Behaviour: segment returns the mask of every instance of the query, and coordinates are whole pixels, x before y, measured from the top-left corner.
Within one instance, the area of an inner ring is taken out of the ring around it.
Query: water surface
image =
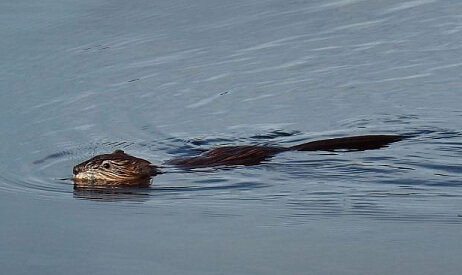
[[[458,274],[460,269],[462,208],[462,113],[460,76],[462,72],[462,5],[457,1],[418,0],[410,1],[200,1],[61,1],[3,1],[0,5],[1,64],[0,69],[0,218],[0,265],[6,274],[128,274]],[[74,190],[70,179],[73,166],[94,155],[120,149],[158,164],[177,156],[192,155],[212,147],[243,144],[292,145],[313,140],[354,134],[408,134],[411,138],[379,150],[359,152],[285,152],[258,166],[184,171],[170,167],[165,168],[166,173],[155,177],[150,188],[114,190]]]

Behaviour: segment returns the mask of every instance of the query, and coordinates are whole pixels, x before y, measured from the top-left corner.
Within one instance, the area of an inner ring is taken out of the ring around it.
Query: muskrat
[[[289,147],[263,146],[228,146],[212,149],[198,156],[175,159],[165,162],[168,164],[183,168],[213,167],[217,166],[252,165],[256,165],[280,152],[291,151],[335,151],[339,150],[348,151],[361,151],[381,148],[386,146],[391,143],[404,139],[404,136],[396,135],[367,135],[363,136],[356,136],[313,141]],[[77,165],[73,169],[73,178],[75,184],[108,185],[137,185],[141,182],[144,185],[149,185],[150,179],[153,176],[160,173],[159,167],[152,164],[147,160],[135,157],[128,154],[121,150],[117,150],[112,153],[99,155]]]

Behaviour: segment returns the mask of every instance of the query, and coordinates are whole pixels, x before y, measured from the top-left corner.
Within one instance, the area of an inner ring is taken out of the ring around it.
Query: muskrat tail
[[[298,145],[293,146],[288,148],[289,150],[306,151],[334,151],[338,150],[351,151],[360,151],[376,149],[382,148],[387,146],[388,144],[402,140],[407,137],[399,135],[365,135],[363,136],[357,136],[338,138],[329,139],[309,142]]]

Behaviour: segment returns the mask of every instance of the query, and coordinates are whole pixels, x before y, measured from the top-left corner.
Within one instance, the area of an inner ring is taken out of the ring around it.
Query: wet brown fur
[[[105,154],[96,156],[82,163],[75,166],[73,170],[74,177],[74,181],[85,182],[96,181],[100,181],[102,180],[109,184],[113,184],[115,182],[122,181],[128,183],[133,180],[145,180],[159,172],[156,166],[152,165],[149,161],[126,154],[123,150],[117,150],[110,154]],[[81,175],[85,175],[88,174],[88,177],[80,177]]]
[[[402,140],[404,137],[396,135],[369,135],[365,136],[359,136],[329,139],[310,142],[290,147],[250,146],[233,146],[221,147],[210,150],[198,156],[170,160],[166,163],[185,168],[243,165],[256,165],[280,152],[287,151],[334,151],[338,150],[351,151],[361,151],[382,148],[393,142]],[[92,169],[98,171],[102,166],[105,161],[122,164],[125,171],[119,171],[119,174],[124,174],[124,177],[118,178],[106,178],[105,180],[112,183],[118,180],[122,181],[144,179],[154,175],[160,173],[156,166],[152,165],[149,161],[129,155],[120,150],[117,150],[110,154],[99,155],[74,167],[74,179],[78,178],[79,173]],[[100,176],[104,179],[104,174]],[[95,177],[95,180],[101,180]]]

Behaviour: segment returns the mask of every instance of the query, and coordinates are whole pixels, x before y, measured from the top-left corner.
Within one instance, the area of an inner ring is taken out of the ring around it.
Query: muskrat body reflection
[[[393,142],[402,140],[405,137],[397,135],[367,135],[365,136],[357,136],[314,141],[290,147],[252,146],[229,146],[212,149],[198,156],[175,159],[168,161],[167,164],[185,168],[245,165],[256,165],[280,152],[289,151],[334,151],[338,150],[353,151],[361,151],[382,148]],[[75,184],[108,185],[135,185],[140,183],[149,184],[149,178],[161,172],[158,167],[143,159],[132,156],[121,150],[117,150],[110,154],[104,154],[96,156],[82,163],[75,166],[73,170]]]

